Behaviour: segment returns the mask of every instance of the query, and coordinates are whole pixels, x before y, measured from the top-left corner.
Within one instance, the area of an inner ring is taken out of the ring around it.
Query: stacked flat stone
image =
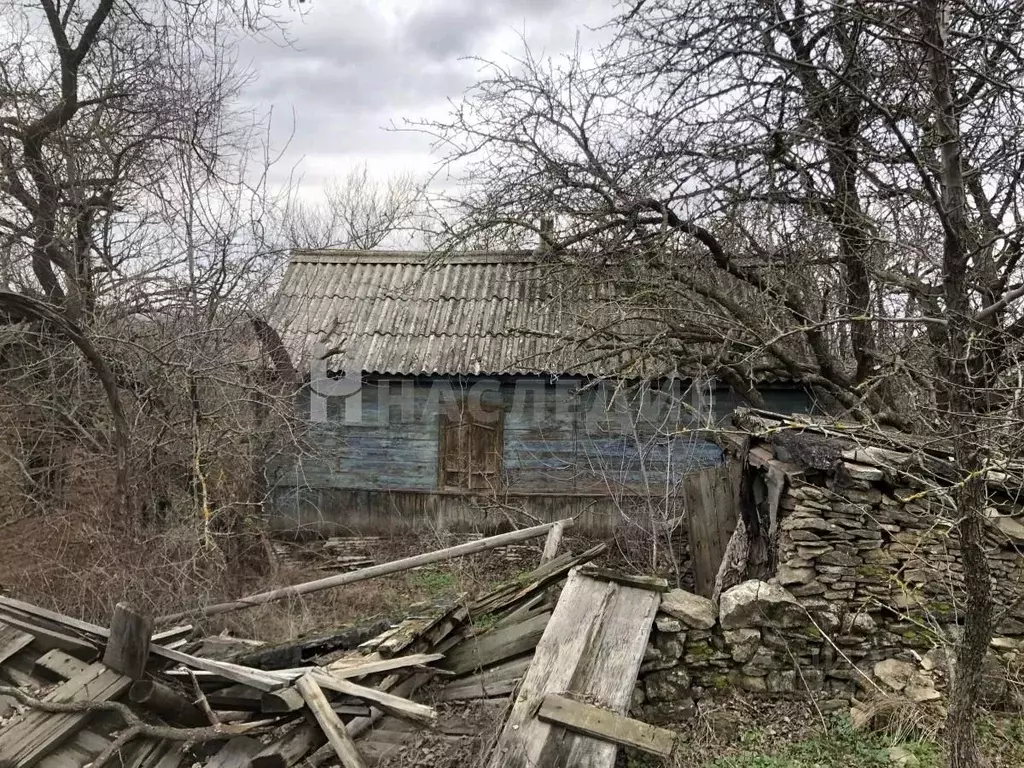
[[[779,505],[778,572],[769,582],[747,581],[723,593],[719,603],[677,589],[665,594],[634,695],[633,711],[650,722],[670,722],[691,715],[699,699],[726,688],[773,695],[808,694],[834,709],[859,690],[873,690],[878,684],[877,672],[898,663],[915,663],[956,635],[963,570],[950,510],[913,487],[892,487],[879,469],[846,461],[841,471],[819,476],[820,482],[792,479]],[[1024,654],[1024,559],[994,525],[987,535],[996,603],[1009,610],[1000,622],[991,647],[1001,665],[1020,666]]]

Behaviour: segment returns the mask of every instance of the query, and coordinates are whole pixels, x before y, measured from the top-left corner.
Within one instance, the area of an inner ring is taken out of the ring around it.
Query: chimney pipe
[[[546,253],[551,251],[551,245],[550,241],[554,239],[555,225],[555,219],[553,215],[548,214],[540,217],[539,222],[539,240],[536,253]]]

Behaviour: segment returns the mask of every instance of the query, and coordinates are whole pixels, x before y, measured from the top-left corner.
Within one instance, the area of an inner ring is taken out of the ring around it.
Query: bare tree
[[[151,3],[132,7],[110,0],[81,3],[40,0],[35,4],[4,3],[0,37],[0,134],[0,328],[10,332],[0,352],[0,458],[5,498],[19,495],[22,512],[54,526],[62,512],[103,516],[78,528],[103,525],[112,544],[164,547],[162,585],[181,599],[188,569],[213,567],[213,576],[241,555],[266,490],[265,466],[294,434],[293,373],[276,336],[261,316],[284,256],[278,232],[267,228],[281,202],[270,189],[265,120],[242,109],[237,98],[252,75],[236,64],[236,48],[243,35],[272,33],[280,23],[256,2]],[[96,546],[85,554],[115,559],[95,568],[115,582],[117,554]],[[116,585],[104,597],[117,600]]]
[[[611,24],[614,42],[595,54],[579,53],[559,62],[541,61],[529,55],[508,65],[493,64],[449,120],[422,125],[446,152],[466,183],[452,202],[463,214],[462,238],[473,238],[477,230],[532,231],[547,238],[553,272],[574,288],[586,282],[617,285],[601,320],[591,324],[587,340],[603,342],[610,351],[641,345],[665,370],[705,370],[731,385],[752,403],[761,404],[753,384],[761,375],[783,377],[813,389],[839,416],[903,428],[936,439],[950,438],[958,476],[949,480],[964,557],[964,627],[947,730],[950,764],[958,768],[980,765],[974,729],[981,670],[992,630],[988,567],[980,539],[986,498],[984,471],[1015,452],[1021,429],[1013,392],[1019,371],[1024,274],[1020,268],[1024,110],[1019,106],[1024,70],[1017,52],[1024,36],[1020,3],[921,1],[816,3],[804,0],[639,0],[625,4]],[[540,212],[558,217],[557,235],[539,233],[533,223]]]
[[[366,163],[354,168],[342,179],[332,179],[323,188],[323,199],[314,202],[295,197],[288,201],[283,212],[283,227],[289,247],[305,249],[347,248],[372,249],[387,243],[392,246],[408,244],[412,239],[417,218],[423,214],[423,187],[411,173],[398,174],[380,181],[373,178]]]

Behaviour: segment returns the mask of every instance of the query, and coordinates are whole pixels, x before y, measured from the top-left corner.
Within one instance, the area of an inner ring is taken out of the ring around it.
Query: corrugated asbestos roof
[[[570,311],[563,293],[555,297],[534,255],[528,252],[474,252],[442,257],[418,252],[350,251],[295,251],[292,255],[272,320],[293,360],[306,371],[317,342],[336,352],[328,357],[328,369],[397,375],[570,374],[601,375],[616,372],[623,361],[586,362],[595,358],[573,344],[576,313]]]

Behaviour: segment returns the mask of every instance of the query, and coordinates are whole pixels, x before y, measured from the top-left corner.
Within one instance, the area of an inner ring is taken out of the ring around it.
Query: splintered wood
[[[0,727],[0,768],[82,768],[117,752],[106,764],[129,768],[281,768],[335,764],[357,768],[406,750],[410,765],[423,765],[483,733],[494,733],[509,696],[520,691],[489,768],[610,767],[619,743],[665,755],[672,745],[665,731],[623,717],[665,581],[587,567],[607,547],[602,543],[578,555],[558,550],[564,523],[520,531],[374,568],[376,575],[552,531],[539,567],[481,596],[415,606],[408,616],[359,645],[367,634],[346,627],[335,634],[252,652],[252,641],[228,637],[198,639],[184,649],[191,627],[178,627],[152,636],[148,619],[120,604],[109,629],[0,596],[0,679],[20,687],[2,689],[33,704]],[[192,745],[185,730],[136,737],[124,745],[117,739],[132,719],[205,732],[203,740]],[[47,712],[39,700],[85,702],[90,712]],[[466,702],[440,711],[422,702]],[[117,712],[95,711],[99,702],[116,702]],[[248,598],[229,607],[250,605]],[[257,602],[274,598],[267,592]]]
[[[77,712],[54,714],[33,710],[9,727],[0,732],[0,767],[5,768],[30,768],[50,752],[53,747],[82,728],[90,716],[89,712]],[[54,690],[45,700],[55,702],[89,701],[100,702],[115,698],[128,689],[132,680],[98,663],[92,665]]]
[[[626,711],[660,600],[660,593],[643,587],[629,586],[584,575],[576,570],[569,577],[554,612],[536,649],[533,661],[523,681],[515,703],[488,764],[488,768],[543,768],[572,765],[576,768],[612,768],[618,747],[609,741],[570,731],[537,718],[537,714],[547,694],[568,694],[620,714]]]

